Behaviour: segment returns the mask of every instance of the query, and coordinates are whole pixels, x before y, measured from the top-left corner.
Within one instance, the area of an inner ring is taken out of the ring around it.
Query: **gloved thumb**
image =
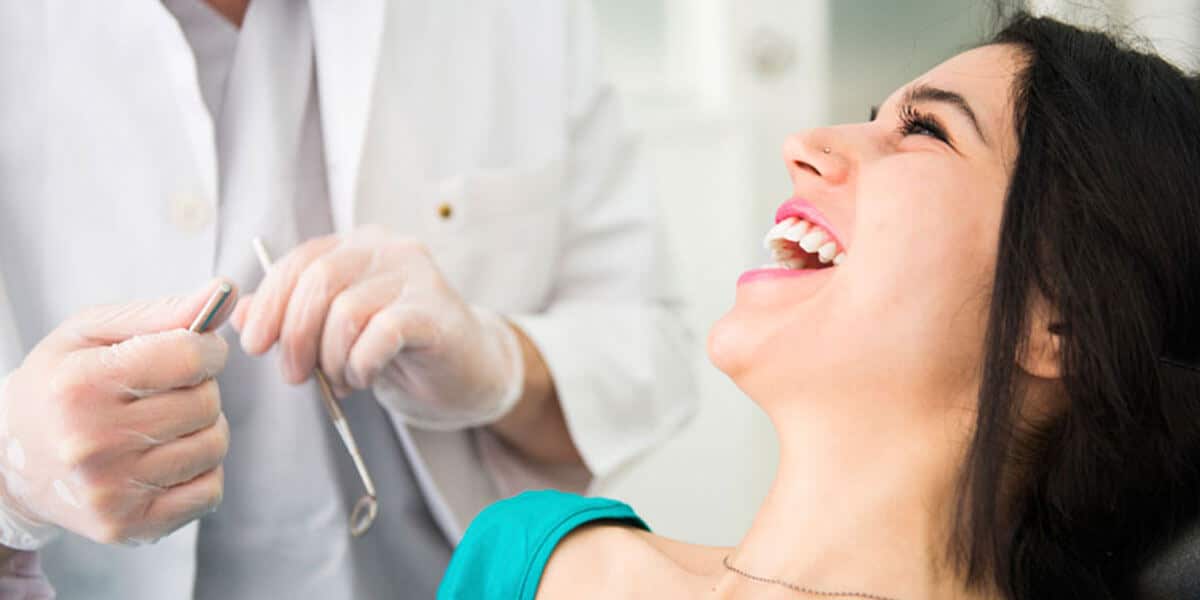
[[[85,311],[70,321],[68,327],[86,346],[115,344],[137,336],[178,329],[187,329],[221,285],[231,285],[232,291],[204,330],[212,331],[218,328],[232,312],[237,300],[237,287],[225,278],[215,278],[198,291],[182,296],[170,296],[151,300],[99,307]]]

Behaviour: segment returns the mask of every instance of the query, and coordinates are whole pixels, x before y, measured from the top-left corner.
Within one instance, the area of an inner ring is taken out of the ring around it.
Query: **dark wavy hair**
[[[991,43],[1015,46],[1024,58],[1013,92],[1019,150],[1004,209],[988,324],[977,427],[965,461],[950,554],[972,587],[995,585],[1012,600],[1084,598],[1098,600],[1132,597],[1137,574],[1159,546],[1200,511],[1200,374],[1181,365],[1200,363],[1200,82],[1155,55],[1132,48],[1115,36],[1021,13],[1012,17]],[[1060,343],[1064,410],[1034,427],[1022,418],[1023,391],[1016,360],[1026,345],[1032,302],[1040,296],[1052,307]]]

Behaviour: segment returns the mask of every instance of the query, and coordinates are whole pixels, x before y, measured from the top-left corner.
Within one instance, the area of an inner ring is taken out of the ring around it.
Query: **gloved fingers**
[[[63,365],[58,388],[70,390],[90,389],[94,392],[107,383],[109,390],[129,399],[143,397],[162,391],[194,386],[216,375],[224,368],[228,355],[228,347],[224,339],[214,333],[196,334],[181,328],[164,332],[140,335],[110,346],[84,349],[72,353]]]
[[[194,387],[173,390],[150,396],[128,405],[121,412],[122,426],[139,433],[150,443],[147,447],[165,444],[212,427],[222,418],[220,390],[216,380],[210,379]]]
[[[356,281],[372,261],[373,249],[360,244],[346,243],[328,252],[310,263],[298,279],[285,312],[279,339],[285,381],[295,384],[307,379],[316,365],[320,339],[331,304],[337,296]]]
[[[71,467],[61,475],[45,483],[46,489],[38,494],[52,500],[40,503],[34,512],[62,526],[101,543],[126,543],[155,540],[176,526],[204,512],[220,499],[220,485],[215,495],[206,491],[211,489],[212,477],[205,484],[204,477],[219,469],[228,448],[229,431],[227,422],[222,415],[215,424],[194,434],[159,446],[137,455],[113,455],[109,452],[88,449],[101,447],[83,438],[77,454],[82,458],[67,460]],[[172,509],[172,500],[161,501],[173,495],[177,497],[192,497],[207,507],[192,510]],[[160,515],[150,515],[156,503],[160,505]]]
[[[65,528],[103,542],[125,541],[133,527],[139,529],[151,501],[165,489],[131,476],[138,459],[162,440],[181,435],[178,431],[156,428],[166,423],[182,430],[197,429],[220,402],[215,383],[201,384],[223,368],[228,352],[224,340],[215,335],[186,332],[220,284],[215,281],[195,296],[89,310],[63,324],[7,380],[0,406],[6,417],[0,436],[4,492],[35,524]],[[234,304],[229,297],[208,324],[216,328],[232,311]],[[225,452],[223,446],[210,442],[214,450],[201,457]],[[198,458],[202,468],[212,468],[212,458]],[[176,388],[199,385],[196,390],[174,392]],[[172,390],[161,398],[159,390]],[[137,399],[148,401],[139,407]]]
[[[360,389],[370,386],[381,369],[396,357],[400,352],[435,347],[439,345],[442,333],[440,326],[428,310],[404,304],[394,304],[376,313],[371,318],[351,349],[345,372],[348,385]]]
[[[146,301],[92,308],[70,318],[56,331],[65,335],[65,342],[70,349],[119,343],[134,337],[177,329],[186,329],[205,305],[212,294],[223,283],[234,285],[226,279],[216,278],[204,286],[201,290],[185,296],[173,296]],[[235,285],[231,294],[211,323],[208,330],[216,330],[232,311],[237,299],[237,289]]]
[[[344,395],[348,386],[345,370],[351,349],[368,323],[375,314],[393,301],[403,291],[404,281],[400,275],[395,274],[387,276],[376,277],[357,283],[345,290],[333,300],[321,336],[320,365],[340,395]]]
[[[298,280],[309,264],[338,245],[341,240],[336,236],[325,236],[307,241],[290,252],[272,266],[255,292],[254,297],[245,317],[241,340],[243,348],[248,354],[257,355],[264,353],[277,341],[287,307]]]
[[[244,331],[245,323],[248,314],[248,310],[252,304],[255,294],[251,293],[242,296],[234,309],[229,318],[229,322],[236,332],[240,334]]]
[[[152,500],[146,510],[144,523],[142,527],[126,536],[126,541],[156,540],[214,509],[222,500],[224,479],[222,466],[218,466],[186,482],[173,486]]]
[[[136,461],[132,470],[132,479],[143,484],[160,488],[169,488],[190,481],[204,473],[211,471],[220,465],[227,453],[229,444],[229,427],[225,416],[221,413],[215,423],[204,429],[154,448],[142,454]]]

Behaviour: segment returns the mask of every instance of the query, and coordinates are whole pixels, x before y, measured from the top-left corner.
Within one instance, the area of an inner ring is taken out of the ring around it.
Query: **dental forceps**
[[[318,366],[314,372],[326,410],[342,442],[352,459],[365,491],[354,506],[350,516],[350,532],[355,537],[361,536],[370,528],[378,513],[378,503],[374,483],[366,467],[355,439],[327,377]],[[261,239],[256,237],[252,242],[256,254],[264,273],[269,272],[272,262]]]

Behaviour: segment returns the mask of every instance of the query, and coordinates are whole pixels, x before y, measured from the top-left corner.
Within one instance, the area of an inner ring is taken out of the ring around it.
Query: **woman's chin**
[[[781,363],[789,365],[788,371],[794,373],[804,370],[803,366],[812,363],[812,357],[806,357],[798,346],[786,343],[786,330],[780,328],[779,321],[758,311],[744,311],[736,307],[718,320],[709,330],[706,347],[708,357],[711,363],[745,391],[748,383],[762,376],[766,372],[780,367]]]
[[[817,390],[830,391],[847,377],[859,375],[848,371],[847,366],[855,364],[882,364],[878,361],[865,361],[852,358],[853,354],[866,350],[844,336],[831,335],[837,316],[826,311],[824,319],[814,320],[807,311],[794,309],[790,312],[757,310],[743,306],[736,306],[713,324],[708,333],[706,344],[707,355],[711,363],[728,377],[742,391],[759,404],[781,394],[792,397],[798,394],[811,394]]]
[[[711,363],[719,370],[731,378],[736,380],[737,373],[741,372],[743,368],[746,342],[744,330],[740,331],[731,312],[718,319],[709,330],[706,342],[706,352]]]

